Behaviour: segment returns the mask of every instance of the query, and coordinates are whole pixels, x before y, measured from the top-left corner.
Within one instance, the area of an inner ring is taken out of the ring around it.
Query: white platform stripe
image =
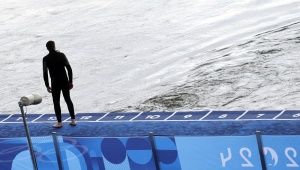
[[[238,120],[245,115],[248,111],[249,110],[245,111],[242,115],[235,119],[236,120]]]
[[[70,119],[72,118],[70,117],[65,120],[61,122],[66,122]]]
[[[0,122],[3,122],[13,116],[15,114],[12,114],[5,119],[1,121]]]
[[[282,115],[285,111],[284,109],[283,111],[273,118],[274,119],[275,119]]]
[[[140,112],[138,115],[129,120],[130,121],[134,120],[135,119],[140,116],[143,112]]]
[[[71,117],[70,117],[65,120],[61,122],[65,122],[71,119]],[[75,115],[77,114],[76,112]]]
[[[95,121],[99,121],[108,115],[110,112],[106,113],[105,115]]]
[[[39,119],[44,115],[46,114],[43,114],[41,115],[37,118],[31,121],[32,122],[34,122]]]
[[[202,120],[210,114],[213,110],[210,111],[205,115],[201,118],[198,120]]]
[[[175,112],[165,119],[163,120],[165,121],[174,116],[177,112],[178,111]]]

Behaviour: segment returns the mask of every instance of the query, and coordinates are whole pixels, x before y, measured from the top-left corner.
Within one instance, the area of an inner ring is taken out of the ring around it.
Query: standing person
[[[71,67],[68,61],[68,60],[64,54],[60,52],[55,50],[55,42],[53,41],[49,41],[45,44],[49,52],[49,54],[43,58],[43,75],[46,88],[47,86],[47,91],[52,94],[53,101],[54,107],[55,112],[58,123],[53,125],[53,127],[59,128],[63,127],[61,120],[60,94],[62,90],[62,92],[66,103],[67,104],[71,119],[70,125],[71,125],[75,126],[76,124],[74,111],[74,107],[72,101],[70,97],[70,91],[73,87],[72,78],[73,78],[72,71]],[[51,80],[51,87],[49,86],[48,77],[48,69],[49,69]],[[67,76],[65,68],[66,67],[68,72],[68,76]]]

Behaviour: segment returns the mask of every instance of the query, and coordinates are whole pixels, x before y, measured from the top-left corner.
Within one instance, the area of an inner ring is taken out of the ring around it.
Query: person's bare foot
[[[77,122],[76,124],[75,118],[74,120],[73,118],[69,124],[75,126],[76,126]]]
[[[58,124],[54,124],[53,127],[58,128],[59,128],[63,127],[62,123],[56,123]]]

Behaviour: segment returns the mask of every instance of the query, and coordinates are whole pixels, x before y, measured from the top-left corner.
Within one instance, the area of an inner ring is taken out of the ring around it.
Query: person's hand
[[[73,83],[69,83],[69,89],[70,91],[73,87]]]
[[[47,87],[47,91],[50,93],[52,93],[52,91],[51,87]]]

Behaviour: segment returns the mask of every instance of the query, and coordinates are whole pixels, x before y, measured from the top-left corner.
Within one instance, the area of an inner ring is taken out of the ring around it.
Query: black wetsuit
[[[51,80],[52,96],[53,98],[54,108],[58,123],[59,122],[61,122],[61,116],[60,97],[60,93],[62,90],[64,98],[67,104],[70,115],[72,119],[75,119],[74,108],[72,101],[70,97],[69,83],[72,83],[72,70],[70,65],[66,57],[63,53],[56,51],[50,51],[48,55],[43,58],[43,74],[46,88],[47,87],[49,87],[48,76],[48,69],[49,69]],[[68,76],[67,76],[65,68],[66,67],[68,71]]]

